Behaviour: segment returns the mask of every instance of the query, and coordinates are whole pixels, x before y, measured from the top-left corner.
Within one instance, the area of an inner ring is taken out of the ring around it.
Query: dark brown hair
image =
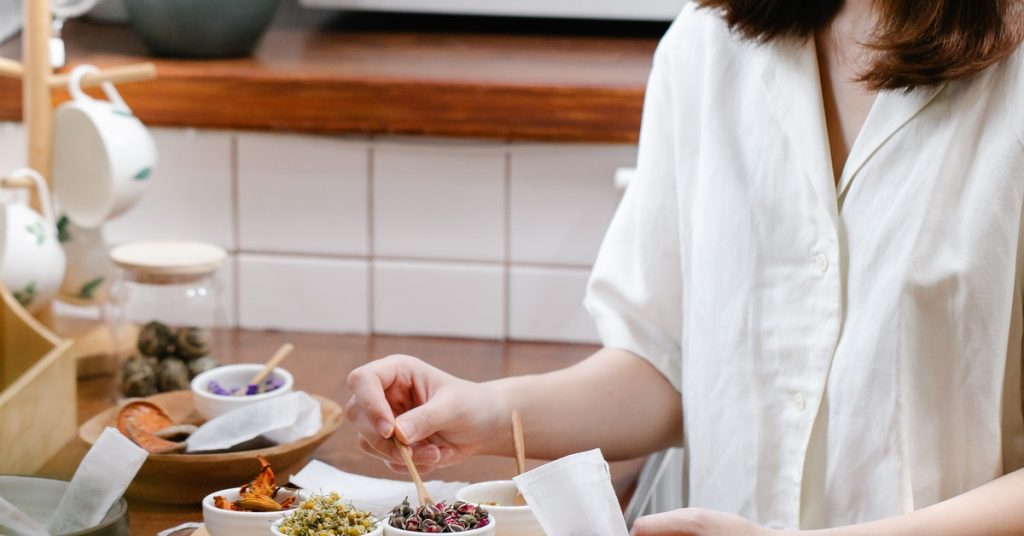
[[[877,52],[872,65],[861,77],[861,81],[875,89],[911,89],[974,74],[1001,60],[1013,52],[1024,37],[1022,30],[1022,0],[874,0],[879,13],[879,23],[872,41],[867,44]],[[809,37],[829,24],[843,5],[843,0],[696,0],[702,7],[719,8],[730,27],[745,37],[763,42],[786,37]]]

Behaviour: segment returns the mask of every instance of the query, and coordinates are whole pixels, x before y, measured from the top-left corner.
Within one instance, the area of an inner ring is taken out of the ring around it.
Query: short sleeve
[[[675,117],[672,101],[672,75],[666,55],[669,40],[666,36],[656,52],[645,99],[636,172],[618,208],[600,249],[589,283],[585,303],[597,326],[604,347],[624,349],[648,361],[668,379],[678,391],[681,383],[681,270],[679,236],[680,223],[675,172]]]

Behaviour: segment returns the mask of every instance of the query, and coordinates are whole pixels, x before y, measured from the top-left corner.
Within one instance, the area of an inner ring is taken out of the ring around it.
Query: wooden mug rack
[[[88,357],[110,337],[109,330],[101,326],[92,326],[75,334],[63,333],[74,340],[65,340],[53,334],[55,322],[51,306],[43,307],[38,320],[29,315],[0,282],[0,438],[18,437],[18,441],[0,441],[0,472],[33,473],[74,436],[76,425],[76,366],[80,374]],[[68,74],[54,72],[50,64],[50,43],[52,23],[50,0],[23,0],[22,61],[0,58],[0,76],[21,79],[23,91],[23,118],[27,139],[27,164],[51,183],[53,101],[51,91],[68,85]],[[155,79],[156,70],[152,62],[104,69],[83,77],[83,86],[94,86],[105,82],[124,83]],[[28,187],[33,193],[33,204],[38,208],[38,193],[22,179],[2,179],[5,186]]]

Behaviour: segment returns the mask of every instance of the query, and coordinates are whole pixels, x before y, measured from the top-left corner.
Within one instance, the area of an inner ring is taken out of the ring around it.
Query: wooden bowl
[[[284,483],[293,471],[300,469],[299,465],[340,426],[343,416],[342,408],[334,401],[315,395],[310,395],[321,404],[323,427],[314,435],[294,442],[261,449],[227,453],[205,454],[151,454],[126,492],[126,496],[153,502],[172,504],[197,504],[212,491],[239,486],[252,480],[260,469],[255,456],[261,455],[268,459],[273,468],[279,483]],[[200,423],[201,419],[195,411],[191,391],[176,391],[152,396],[144,399],[159,406],[177,423]],[[79,429],[79,437],[92,446],[106,427],[115,425],[118,408],[112,407],[88,420]]]

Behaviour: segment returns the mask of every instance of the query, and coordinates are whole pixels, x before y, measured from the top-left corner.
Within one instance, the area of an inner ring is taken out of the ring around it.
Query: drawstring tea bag
[[[94,445],[88,452],[76,471],[49,524],[48,530],[52,534],[66,534],[93,527],[101,522],[109,510],[122,496],[148,456],[147,452],[136,445],[114,428],[106,428]]]
[[[611,479],[608,465],[599,449],[571,455],[549,463],[513,478],[516,485],[525,498],[537,520],[548,536],[628,536],[628,532]]]

